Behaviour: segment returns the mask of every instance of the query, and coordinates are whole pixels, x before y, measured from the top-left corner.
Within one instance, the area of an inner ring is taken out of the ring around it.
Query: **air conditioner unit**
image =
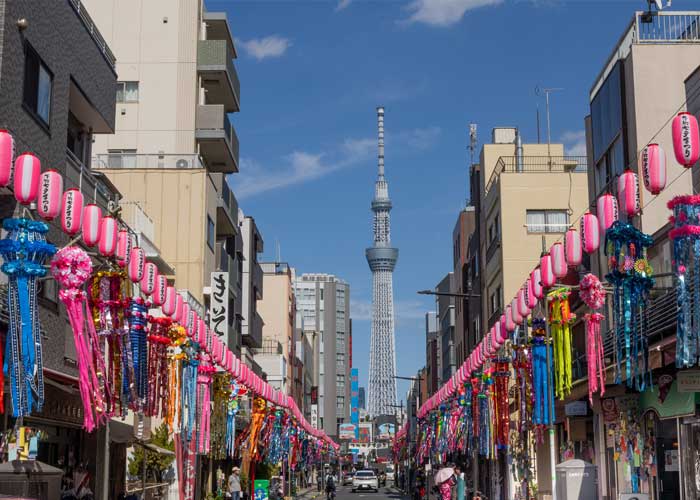
[[[176,168],[181,169],[189,168],[191,166],[190,163],[190,159],[186,158],[181,158],[177,159],[175,164]]]

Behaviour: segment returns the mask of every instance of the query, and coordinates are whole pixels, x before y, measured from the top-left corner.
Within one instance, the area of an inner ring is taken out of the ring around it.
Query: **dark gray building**
[[[438,312],[439,344],[441,363],[439,377],[439,386],[447,382],[454,373],[456,368],[455,349],[454,339],[455,335],[455,297],[447,295],[437,295]],[[451,272],[444,277],[436,287],[436,291],[440,294],[446,294],[455,293],[454,286],[454,274]]]
[[[79,0],[0,0],[0,129],[7,129],[14,137],[16,155],[29,150],[41,160],[42,172],[52,167],[64,177],[64,189],[81,187],[87,203],[95,200],[105,210],[116,205],[119,195],[108,181],[90,172],[92,134],[114,133],[116,75],[114,69],[114,58]],[[105,497],[116,498],[125,463],[112,463],[110,468],[104,462],[106,435],[104,429],[89,434],[82,431],[82,404],[76,388],[77,382],[76,358],[73,337],[63,305],[59,300],[55,280],[43,280],[40,285],[39,298],[45,384],[45,403],[42,411],[24,419],[24,425],[46,429],[49,440],[39,442],[37,458],[53,466],[86,463],[91,478],[89,487],[101,497],[107,471],[113,473],[115,490]],[[6,277],[0,276],[0,344],[4,345],[6,334]],[[13,194],[5,190],[0,195],[0,219],[19,214]],[[49,241],[59,246],[65,245],[69,239],[60,231],[60,221],[50,223]],[[5,414],[11,415],[9,396],[5,401]],[[6,418],[0,427],[15,425],[13,420]],[[114,445],[113,456],[126,456]]]
[[[366,409],[366,391],[365,387],[359,387],[358,396],[358,407],[362,409]]]

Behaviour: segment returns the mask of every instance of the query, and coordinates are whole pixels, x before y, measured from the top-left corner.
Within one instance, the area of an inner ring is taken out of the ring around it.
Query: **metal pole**
[[[110,467],[110,422],[108,421],[105,427],[105,431],[103,463],[102,480],[103,484],[102,491],[102,500],[109,500],[109,481],[110,473],[109,475]]]
[[[545,89],[546,103],[546,110],[547,132],[547,146],[548,156],[551,166],[551,140],[550,121],[550,117],[549,96],[550,92],[549,89]]]
[[[547,401],[550,411],[550,422],[548,427],[550,454],[550,472],[552,489],[551,496],[551,500],[557,500],[556,485],[556,474],[555,470],[556,462],[555,435],[554,420],[555,420],[554,409],[553,382],[552,370],[548,369],[552,360],[552,353],[550,352],[551,338],[550,326],[547,320],[548,310],[548,296],[545,292],[544,301],[544,310],[546,338],[545,343],[546,350],[548,391],[547,392]],[[544,235],[542,237],[542,251],[546,253],[546,239]]]

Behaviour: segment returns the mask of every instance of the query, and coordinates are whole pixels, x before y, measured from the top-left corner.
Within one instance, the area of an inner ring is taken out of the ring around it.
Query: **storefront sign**
[[[615,398],[605,398],[601,400],[601,406],[605,423],[614,423],[618,421],[619,417],[619,410]]]
[[[681,393],[700,392],[700,371],[696,370],[690,371],[681,371],[677,373],[677,391]]]
[[[565,405],[565,416],[586,416],[588,413],[588,403],[585,401],[575,401]]]
[[[629,395],[619,396],[615,398],[616,404],[620,411],[635,410],[639,409],[639,394],[630,394]]]
[[[679,472],[679,465],[678,450],[665,450],[664,463],[664,470],[667,472],[672,471]]]
[[[312,428],[318,428],[318,405],[316,404],[312,404],[311,407],[311,424]]]
[[[354,424],[350,423],[351,424],[340,424],[339,429],[339,439],[345,439],[349,440],[355,438],[356,428]]]
[[[229,315],[228,308],[229,302],[228,298],[229,290],[229,276],[228,272],[211,272],[211,279],[210,317],[210,329],[221,338],[228,333],[228,327]]]

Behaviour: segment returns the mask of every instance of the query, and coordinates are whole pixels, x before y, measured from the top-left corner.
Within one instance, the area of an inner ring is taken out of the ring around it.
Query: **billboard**
[[[351,371],[351,422],[355,427],[355,435],[353,436],[354,440],[359,438],[359,382],[358,384],[359,370],[356,368],[352,368]]]
[[[360,443],[370,443],[372,440],[372,423],[364,422],[359,424],[359,435],[358,439]]]
[[[351,424],[339,424],[339,438],[342,440],[348,440],[355,439],[356,429],[356,425],[349,423]]]
[[[395,427],[393,423],[383,423],[378,426],[378,439],[389,439],[393,436],[395,431]]]

